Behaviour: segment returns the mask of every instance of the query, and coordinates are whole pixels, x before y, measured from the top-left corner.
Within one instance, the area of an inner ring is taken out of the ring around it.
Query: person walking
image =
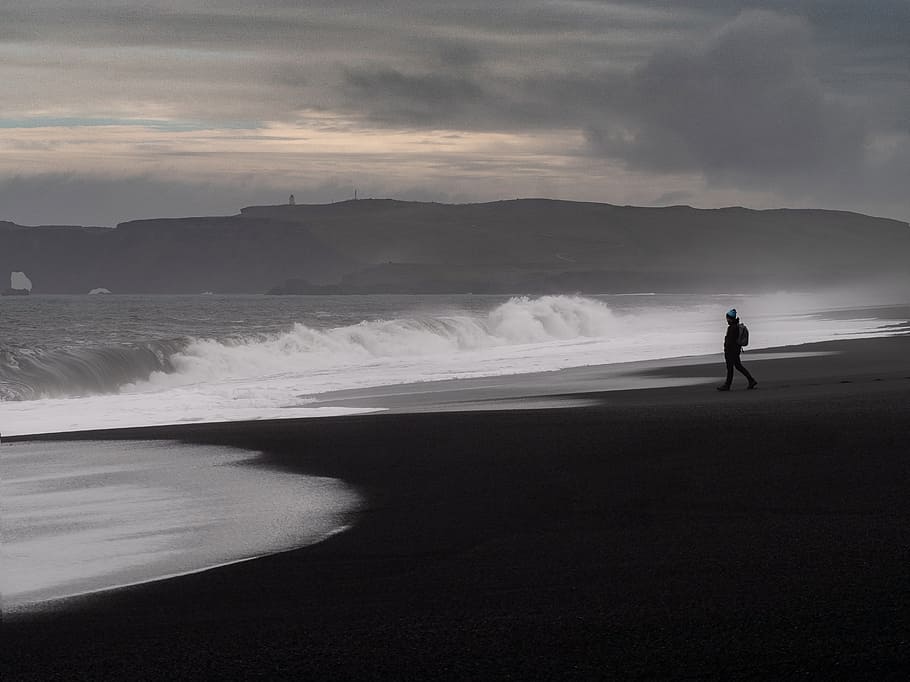
[[[725,383],[717,387],[717,391],[729,391],[732,385],[734,368],[744,375],[748,381],[748,389],[754,389],[758,383],[743,365],[740,359],[742,344],[748,341],[740,341],[741,327],[736,309],[734,308],[726,312],[726,321],[728,325],[724,340],[724,353],[727,373]]]

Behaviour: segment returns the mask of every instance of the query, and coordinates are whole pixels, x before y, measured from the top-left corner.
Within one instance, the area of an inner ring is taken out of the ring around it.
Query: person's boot
[[[755,388],[756,387],[758,382],[754,379],[750,379],[749,383],[747,388],[750,390]]]
[[[721,391],[728,391],[730,390],[730,386],[725,384],[716,387],[716,390]]]

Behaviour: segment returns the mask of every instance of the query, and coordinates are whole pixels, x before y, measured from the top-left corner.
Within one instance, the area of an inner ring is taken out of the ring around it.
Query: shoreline
[[[384,385],[314,394],[312,402],[303,408],[349,408],[368,410],[357,414],[294,417],[290,407],[288,417],[202,422],[194,422],[9,435],[0,435],[8,443],[53,439],[58,440],[102,438],[115,440],[117,433],[128,439],[137,439],[136,433],[151,433],[162,430],[180,430],[222,424],[284,423],[289,421],[339,419],[372,415],[469,410],[541,409],[590,406],[605,399],[608,394],[620,394],[623,401],[631,399],[633,393],[691,387],[723,380],[723,353],[595,365],[581,366],[548,371]],[[897,343],[888,340],[905,338],[909,323],[895,327],[896,334],[854,339],[833,340],[743,351],[744,364],[761,363],[759,367],[778,366],[785,361],[792,381],[813,380],[833,370],[828,364],[810,360],[827,356],[849,355],[854,348],[858,353],[871,355],[870,344],[887,348]],[[883,356],[879,355],[877,365],[865,367],[865,371],[886,371],[881,365],[894,362],[899,353],[890,352]],[[845,376],[854,375],[853,362],[837,362]],[[783,371],[774,371],[772,377],[785,376]]]
[[[662,341],[658,332],[672,321],[646,317],[615,315],[596,300],[557,297],[553,299],[511,301],[494,309],[490,329],[472,313],[454,326],[473,339],[466,345],[470,352],[438,355],[436,351],[397,361],[396,354],[414,340],[395,325],[387,348],[383,322],[367,323],[368,331],[330,326],[327,331],[308,330],[300,336],[295,329],[274,337],[247,337],[237,346],[203,342],[196,348],[190,336],[149,342],[156,359],[151,365],[160,369],[165,357],[176,364],[163,374],[148,374],[149,355],[140,349],[125,351],[117,345],[89,345],[75,357],[51,351],[41,372],[25,361],[22,375],[0,371],[11,383],[1,383],[0,428],[6,436],[161,425],[172,426],[223,420],[237,421],[342,414],[364,409],[329,405],[328,401],[350,400],[355,395],[374,397],[390,391],[416,391],[406,382],[420,382],[420,392],[462,386],[489,389],[492,382],[514,398],[528,394],[530,381],[543,385],[536,392],[552,393],[552,381],[566,383],[565,392],[580,392],[572,376],[587,384],[586,391],[639,387],[643,388],[685,382],[624,371],[676,363],[673,357],[657,359],[653,364],[629,363],[634,358],[716,352],[714,325],[709,332],[705,319],[684,325],[677,340],[669,327]],[[767,317],[768,306],[776,309],[762,345],[829,339],[841,332],[846,338],[900,331],[910,317],[908,305],[845,309],[795,316],[786,314],[788,300],[760,304],[757,315]],[[514,344],[515,339],[538,337],[537,323],[526,319],[533,308],[533,317],[562,330],[561,315],[575,319],[569,327],[587,320],[602,332],[617,324],[616,336],[578,337],[568,343]],[[416,311],[419,343],[448,348],[454,341],[445,316],[431,323],[432,334],[422,328],[421,313]],[[324,357],[297,351],[332,341],[338,330],[342,336],[341,350]],[[361,351],[379,342],[379,361],[364,361]],[[334,364],[354,351],[358,370]],[[290,345],[290,355],[269,348],[272,342]],[[487,379],[457,380],[439,383],[440,379],[486,375]],[[495,330],[504,331],[512,341],[501,346]],[[580,370],[559,372],[559,367],[575,365]],[[77,398],[52,397],[59,394],[81,395]],[[11,361],[13,367],[20,351],[14,351]],[[10,400],[16,396],[35,400]]]
[[[558,409],[409,412],[406,407],[372,415],[186,425],[21,438],[11,440],[178,439],[188,443],[224,444],[262,451],[261,465],[340,479],[365,496],[365,507],[351,516],[351,529],[315,545],[199,573],[71,600],[56,610],[4,617],[3,674],[11,679],[60,675],[106,678],[134,674],[349,678],[782,676],[794,674],[887,676],[910,662],[910,591],[906,577],[910,546],[906,427],[910,420],[910,335],[816,344],[814,350],[837,353],[755,362],[759,390],[718,393],[709,385],[568,394],[593,404]],[[705,368],[686,364],[645,370],[684,379]],[[710,366],[720,381],[721,364]]]
[[[325,533],[320,538],[304,545],[223,561],[205,566],[167,573],[154,578],[125,582],[99,588],[85,590],[62,596],[47,597],[21,605],[10,607],[4,606],[4,617],[50,611],[60,607],[66,608],[66,604],[81,601],[88,597],[98,597],[108,593],[193,575],[225,567],[239,564],[285,553],[297,551],[326,540],[351,528],[347,524]]]

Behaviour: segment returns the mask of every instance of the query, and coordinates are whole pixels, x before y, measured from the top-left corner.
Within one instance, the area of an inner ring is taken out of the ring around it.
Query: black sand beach
[[[352,529],[318,545],[206,572],[69,601],[52,610],[3,617],[3,679],[223,677],[329,679],[704,677],[852,677],[904,679],[910,667],[910,336],[814,345],[796,350],[835,351],[834,355],[746,362],[761,384],[748,392],[739,376],[731,393],[717,393],[711,384],[572,395],[593,404],[549,409],[514,410],[470,411],[397,412],[341,418],[199,425],[64,436],[72,438],[172,438],[262,450],[264,465],[342,479],[364,493],[366,507],[351,518]],[[649,369],[660,376],[723,375],[719,365]]]

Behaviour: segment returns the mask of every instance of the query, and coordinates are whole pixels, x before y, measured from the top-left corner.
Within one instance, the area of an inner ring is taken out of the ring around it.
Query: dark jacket
[[[725,355],[733,355],[741,353],[742,348],[739,344],[739,319],[737,318],[734,324],[728,324],[724,340],[724,351]]]

